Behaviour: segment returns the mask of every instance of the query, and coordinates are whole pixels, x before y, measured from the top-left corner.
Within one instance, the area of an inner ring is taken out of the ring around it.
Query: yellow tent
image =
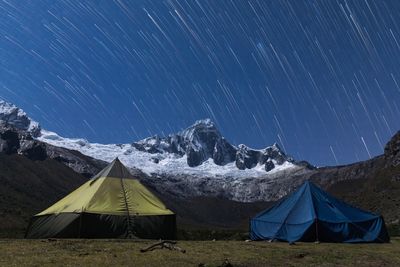
[[[159,199],[137,180],[119,160],[115,159],[112,163],[98,174],[71,193],[50,207],[33,217],[26,233],[26,238],[46,238],[50,237],[67,238],[138,238],[171,239],[175,238],[176,229],[175,214],[164,205]]]

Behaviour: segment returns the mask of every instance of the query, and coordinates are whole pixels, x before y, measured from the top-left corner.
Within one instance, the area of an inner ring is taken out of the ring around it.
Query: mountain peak
[[[180,132],[182,134],[190,132],[199,131],[207,131],[219,133],[217,134],[220,135],[219,131],[216,126],[214,122],[211,119],[207,118],[206,119],[198,120],[193,124]]]
[[[32,134],[32,136],[36,137],[40,135],[41,128],[38,122],[34,121],[30,118],[27,115],[23,110],[12,104],[3,100],[0,100],[0,123],[14,127],[19,130],[26,131]]]
[[[398,131],[390,140],[386,145],[384,149],[384,155],[387,160],[392,166],[396,166],[400,165],[400,131]]]
[[[196,132],[213,132],[219,136],[221,137],[221,135],[215,124],[211,119],[207,118],[206,119],[198,120],[192,125],[178,133],[184,136],[191,135]]]
[[[279,144],[275,142],[271,147],[271,148],[275,150],[282,151],[281,147],[278,145]]]
[[[215,125],[213,121],[209,118],[204,118],[206,119],[197,120],[194,124],[193,126],[200,126],[215,127]]]

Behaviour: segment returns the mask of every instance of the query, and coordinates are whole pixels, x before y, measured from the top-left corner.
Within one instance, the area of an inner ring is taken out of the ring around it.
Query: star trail
[[[161,136],[181,130],[199,119],[211,118],[229,141],[236,145],[243,143],[255,148],[262,148],[276,142],[289,154],[299,160],[306,160],[317,165],[332,165],[349,163],[370,158],[382,153],[384,145],[400,127],[400,16],[400,3],[396,1],[353,0],[308,1],[202,0],[130,1],[116,0],[80,1],[76,0],[32,1],[2,0],[0,4],[0,98],[13,103],[22,108],[45,128],[64,136],[85,138],[92,142],[109,143],[128,143],[156,134]]]

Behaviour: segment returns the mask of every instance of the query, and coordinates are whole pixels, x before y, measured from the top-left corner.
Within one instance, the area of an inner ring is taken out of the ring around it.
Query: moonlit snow
[[[61,137],[53,132],[42,130],[41,135],[38,140],[57,146],[79,151],[81,153],[94,158],[110,162],[117,157],[125,164],[129,167],[139,169],[149,175],[156,174],[187,174],[208,177],[235,177],[239,178],[254,177],[263,177],[267,175],[264,166],[257,166],[251,169],[240,170],[236,167],[234,162],[222,166],[216,165],[210,158],[199,166],[190,168],[187,164],[186,156],[179,157],[175,154],[169,153],[152,154],[136,150],[131,144],[106,144],[90,143],[86,140],[82,139],[66,138]],[[285,162],[284,164],[276,166],[269,174],[276,173],[291,168],[295,168],[295,165],[289,162]],[[158,164],[153,161],[154,157],[161,159]]]

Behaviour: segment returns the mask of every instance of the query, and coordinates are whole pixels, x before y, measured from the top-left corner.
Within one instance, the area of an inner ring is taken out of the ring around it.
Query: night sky
[[[0,0],[0,97],[22,108],[45,128],[66,137],[82,137],[92,142],[109,143],[127,143],[157,134],[163,136],[180,130],[203,118],[211,118],[229,141],[237,145],[242,143],[255,148],[262,148],[277,142],[287,153],[300,160],[307,160],[316,165],[332,165],[349,163],[370,158],[383,152],[383,146],[400,127],[400,1],[357,0],[353,1],[317,0],[266,1],[180,0],[90,1],[60,0],[36,1]]]

